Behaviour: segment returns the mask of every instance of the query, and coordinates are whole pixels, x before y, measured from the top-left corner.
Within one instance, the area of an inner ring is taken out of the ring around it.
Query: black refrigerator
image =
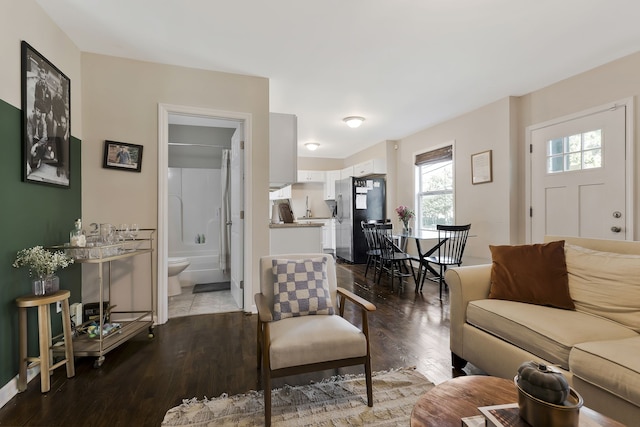
[[[384,177],[368,178],[360,178],[350,177],[336,182],[336,256],[348,262],[358,264],[366,263],[367,257],[367,245],[361,225],[361,221],[377,220],[382,222],[386,217],[386,194],[385,181]]]

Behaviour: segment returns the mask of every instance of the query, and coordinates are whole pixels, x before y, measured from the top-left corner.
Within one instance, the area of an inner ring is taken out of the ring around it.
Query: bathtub
[[[183,285],[193,285],[203,283],[214,283],[228,281],[230,276],[229,272],[223,273],[219,266],[219,255],[217,251],[177,251],[169,253],[169,257],[187,258],[190,264],[180,275],[180,280]]]

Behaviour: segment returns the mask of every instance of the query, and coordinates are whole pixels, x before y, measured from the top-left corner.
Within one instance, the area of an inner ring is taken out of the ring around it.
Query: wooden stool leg
[[[49,356],[50,352],[49,344],[51,339],[50,324],[50,311],[48,303],[38,306],[39,341],[39,349],[40,353],[39,357],[40,361],[41,391],[43,393],[50,391],[50,360]]]
[[[67,298],[62,301],[62,322],[64,335],[66,366],[67,378],[71,378],[75,376],[74,358],[73,351],[73,341],[70,318],[69,302]]]
[[[27,309],[22,307],[18,309],[19,315],[19,356],[20,360],[18,382],[18,391],[23,393],[27,388],[27,367],[28,363],[27,358]]]

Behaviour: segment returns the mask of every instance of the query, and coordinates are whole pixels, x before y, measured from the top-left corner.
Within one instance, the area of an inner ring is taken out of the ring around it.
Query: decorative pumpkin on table
[[[556,404],[561,404],[566,400],[569,395],[569,385],[562,373],[555,371],[544,365],[531,361],[523,364],[519,367],[517,384],[526,392],[531,395],[546,402]]]
[[[518,389],[518,402],[520,417],[535,427],[578,427],[579,411],[583,403],[582,397],[573,389],[569,385],[564,375],[560,372],[543,364],[531,361],[522,364],[518,369],[518,373],[514,380]]]

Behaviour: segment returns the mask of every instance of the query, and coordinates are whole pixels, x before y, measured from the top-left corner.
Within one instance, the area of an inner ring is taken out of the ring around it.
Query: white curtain
[[[230,269],[230,247],[231,215],[230,186],[230,164],[231,150],[222,150],[221,177],[221,195],[222,199],[221,203],[220,224],[220,254],[219,259],[220,269],[225,273]]]

